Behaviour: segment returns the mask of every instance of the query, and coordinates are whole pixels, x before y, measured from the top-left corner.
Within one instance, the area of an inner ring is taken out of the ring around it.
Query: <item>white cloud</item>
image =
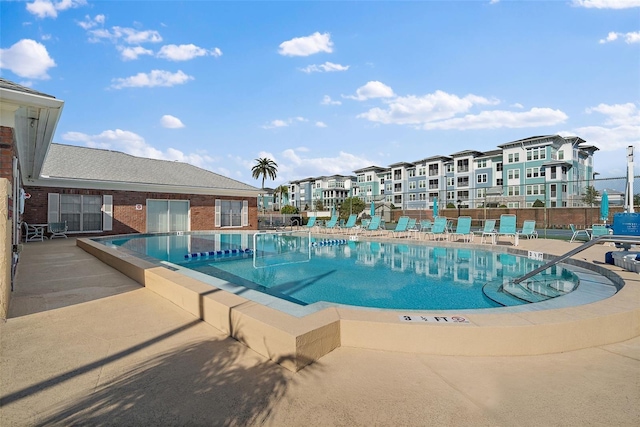
[[[221,49],[217,48],[210,50],[210,51],[192,44],[179,45],[171,44],[163,46],[157,54],[159,58],[175,61],[185,61],[190,60],[196,57],[211,55],[212,56],[218,57],[222,55]]]
[[[309,120],[303,117],[292,117],[294,118],[289,118],[284,120],[278,119],[272,121],[268,124],[261,127],[264,129],[270,129],[283,127],[287,127],[297,122],[306,122]]]
[[[322,105],[341,105],[342,103],[341,101],[333,100],[332,100],[330,96],[326,95],[323,98],[323,100],[321,102]]]
[[[575,6],[587,8],[606,9],[624,9],[629,8],[640,7],[640,0],[573,0],[572,4]]]
[[[381,108],[373,108],[368,111],[357,116],[375,122],[386,124],[399,124],[422,125],[440,120],[450,119],[459,114],[465,113],[475,106],[482,105],[497,105],[499,101],[470,94],[462,97],[441,91],[437,91],[420,97],[412,95],[392,99],[384,102],[389,106],[385,109]]]
[[[628,103],[624,104],[616,104],[612,105],[604,104],[600,104],[595,107],[590,107],[585,110],[587,114],[595,113],[600,113],[606,116],[604,124],[616,126],[623,125],[640,125],[640,109],[633,103]]]
[[[87,147],[106,149],[111,149],[140,157],[150,158],[162,160],[179,161],[187,163],[204,168],[210,168],[210,164],[216,160],[205,152],[186,153],[174,148],[168,148],[164,151],[158,149],[148,144],[143,137],[133,132],[119,129],[115,130],[107,130],[95,135],[90,135],[79,132],[68,132],[62,135],[62,138],[67,141],[80,142],[84,143]]]
[[[59,11],[63,11],[70,8],[74,8],[86,5],[86,0],[61,0],[56,2],[49,0],[36,0],[31,3],[26,3],[26,8],[28,12],[40,18],[45,18],[47,17],[56,18]]]
[[[45,46],[33,40],[28,39],[24,39],[19,41],[7,49],[0,49],[0,68],[8,69],[17,75],[24,78],[45,79],[49,78],[47,72],[51,67],[55,67],[56,63],[49,55]]]
[[[458,130],[481,129],[516,128],[521,128],[547,126],[557,125],[566,121],[568,117],[563,111],[546,108],[533,108],[525,112],[517,112],[498,110],[484,111],[475,115],[466,115],[463,117],[425,123],[422,128],[428,130],[438,129],[447,130],[455,129]]]
[[[372,165],[375,162],[341,150],[336,156],[317,157],[312,157],[312,152],[306,148],[285,149],[275,160],[278,164],[278,178],[286,181],[298,179],[302,176],[318,176],[338,174],[345,175],[351,175],[353,170]]]
[[[375,98],[387,98],[395,96],[393,90],[388,86],[378,81],[370,81],[363,86],[357,89],[355,96],[349,96],[343,95],[344,98],[353,99],[357,100],[362,101]]]
[[[96,15],[95,18],[92,18],[88,15],[85,16],[85,20],[83,21],[79,21],[78,24],[82,29],[88,30],[95,27],[95,26],[104,24],[105,20],[105,15],[99,14],[101,15]]]
[[[314,64],[310,65],[304,68],[300,68],[300,70],[307,73],[316,72],[326,72],[347,71],[351,66],[344,66],[339,64],[335,64],[330,62],[326,62],[323,64],[318,65]]]
[[[146,49],[140,46],[132,47],[125,47],[119,46],[118,49],[120,51],[122,59],[126,61],[127,60],[133,60],[138,59],[139,56],[144,55],[153,55],[153,50]]]
[[[512,108],[516,108],[521,109],[525,107],[521,104],[519,103],[515,103],[511,105]]]
[[[328,126],[323,122],[321,121],[317,121],[315,124],[316,127],[325,128]]]
[[[329,33],[320,34],[318,31],[313,34],[306,37],[293,38],[280,44],[278,54],[285,56],[307,56],[321,52],[331,53],[333,50],[333,44]]]
[[[630,44],[636,43],[640,43],[640,31],[636,32],[620,33],[613,32],[609,32],[606,38],[599,40],[599,43],[602,44],[612,42],[617,40],[620,38],[624,39],[625,43]]]
[[[111,30],[105,29],[100,29],[88,31],[91,36],[90,41],[95,42],[105,39],[115,42],[123,41],[128,44],[155,43],[161,42],[163,39],[159,32],[155,30],[147,30],[141,31],[131,28],[115,26]]]
[[[173,129],[184,128],[185,126],[182,121],[178,118],[171,115],[164,115],[161,119],[161,125],[165,128]]]
[[[599,113],[605,116],[603,126],[588,126],[575,129],[574,134],[578,135],[590,143],[596,145],[603,151],[611,151],[623,149],[630,145],[633,145],[640,149],[640,108],[634,103],[607,105],[609,104],[600,104],[596,107],[586,108],[586,114]]]
[[[111,86],[112,88],[119,89],[126,87],[154,87],[158,86],[165,87],[170,87],[176,85],[183,84],[195,78],[186,74],[180,70],[176,73],[172,73],[168,71],[160,70],[153,70],[149,73],[138,73],[137,75],[125,78],[118,78],[111,80],[114,82]]]

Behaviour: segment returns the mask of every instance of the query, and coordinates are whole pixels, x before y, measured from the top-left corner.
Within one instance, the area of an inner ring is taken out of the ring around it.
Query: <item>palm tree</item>
[[[274,191],[275,194],[279,196],[279,205],[278,205],[280,209],[282,208],[282,204],[283,196],[289,195],[288,194],[288,186],[286,185],[279,185]]]
[[[273,180],[275,180],[277,175],[277,164],[272,160],[268,158],[259,158],[255,159],[256,165],[252,167],[252,177],[259,180],[262,176],[262,184],[261,188],[264,189],[264,183],[266,178],[268,177]]]

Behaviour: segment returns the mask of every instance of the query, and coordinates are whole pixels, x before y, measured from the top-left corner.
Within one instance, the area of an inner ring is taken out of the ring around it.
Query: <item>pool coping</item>
[[[602,266],[570,258],[567,263],[594,270],[610,279],[622,289],[607,299],[583,305],[542,310],[512,312],[465,311],[463,315],[469,323],[402,322],[401,318],[408,311],[360,309],[340,306],[328,307],[302,317],[297,317],[221,289],[140,258],[135,257],[86,238],[78,238],[76,244],[82,249],[221,331],[292,371],[298,371],[339,346],[446,355],[488,356],[533,355],[568,351],[623,341],[640,335],[640,290],[637,283],[628,283],[638,275],[611,265]],[[425,317],[463,313],[459,311],[420,311]],[[517,254],[527,253],[517,248],[500,246],[491,249]],[[472,247],[467,244],[443,242],[443,246]],[[382,241],[398,242],[393,239],[374,239]]]

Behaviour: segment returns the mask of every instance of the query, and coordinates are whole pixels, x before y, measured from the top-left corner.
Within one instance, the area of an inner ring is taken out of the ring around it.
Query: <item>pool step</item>
[[[577,284],[571,281],[548,277],[543,276],[541,279],[529,280],[516,284],[512,282],[493,281],[488,283],[483,286],[483,292],[486,297],[497,303],[505,306],[517,304],[541,302],[564,295],[574,290]]]

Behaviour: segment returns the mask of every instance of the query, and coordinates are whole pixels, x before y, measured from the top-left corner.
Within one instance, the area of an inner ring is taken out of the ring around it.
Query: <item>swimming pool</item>
[[[341,238],[324,241],[303,233],[259,233],[255,236],[245,233],[191,233],[180,235],[145,235],[99,240],[104,244],[125,249],[179,268],[185,268],[232,283],[237,286],[270,295],[301,306],[325,302],[343,305],[374,308],[418,310],[452,310],[502,307],[542,301],[572,292],[580,284],[577,275],[563,267],[556,266],[521,286],[511,286],[509,280],[520,276],[542,264],[541,261],[511,254],[470,248],[429,246],[399,242],[351,241]]]

